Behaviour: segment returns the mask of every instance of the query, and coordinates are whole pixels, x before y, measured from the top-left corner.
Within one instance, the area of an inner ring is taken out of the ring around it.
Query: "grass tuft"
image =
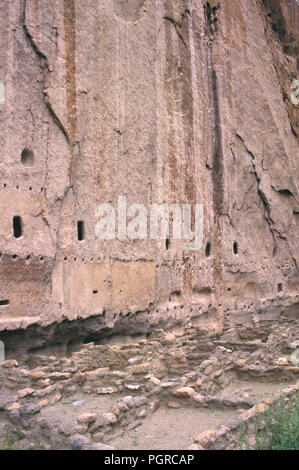
[[[282,396],[273,404],[268,407],[263,413],[259,412],[254,416],[254,431],[255,443],[254,447],[250,446],[245,427],[242,428],[238,441],[238,448],[249,450],[299,450],[299,394],[298,392],[292,397],[287,399]]]

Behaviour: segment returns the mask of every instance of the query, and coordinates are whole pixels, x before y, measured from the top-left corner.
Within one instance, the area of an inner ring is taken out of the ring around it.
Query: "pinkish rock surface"
[[[0,247],[0,333],[11,350],[21,338],[24,350],[54,342],[59,336],[66,341],[80,341],[104,331],[144,333],[157,326],[167,327],[194,320],[202,326],[221,332],[226,317],[233,323],[252,319],[257,313],[264,318],[282,311],[293,311],[298,303],[298,161],[299,110],[291,99],[291,83],[298,78],[299,9],[295,0],[164,0],[110,0],[88,1],[3,0],[0,5]],[[200,251],[186,251],[182,241],[124,240],[101,241],[95,237],[96,209],[100,203],[111,203],[116,207],[120,195],[127,196],[127,203],[204,204],[204,243]]]

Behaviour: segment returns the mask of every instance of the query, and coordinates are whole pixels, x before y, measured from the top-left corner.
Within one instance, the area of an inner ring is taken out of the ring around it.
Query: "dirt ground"
[[[253,398],[259,398],[261,399],[266,398],[270,398],[274,393],[284,389],[288,383],[284,382],[280,383],[274,382],[262,382],[250,380],[250,381],[235,379],[233,379],[229,385],[218,394],[220,397],[237,396],[243,396],[244,394],[248,395]]]
[[[184,407],[176,409],[172,409],[165,407],[160,407],[153,415],[145,419],[142,425],[131,431],[125,432],[122,436],[112,439],[108,443],[120,450],[184,450],[193,443],[194,437],[205,430],[216,428],[228,420],[237,416],[239,411],[232,409],[225,410],[211,409],[204,409]],[[248,381],[234,380],[231,384],[222,391],[219,396],[226,397],[247,395],[253,398],[261,398],[270,397],[276,392],[285,388],[286,384],[268,383],[263,383],[255,381]]]
[[[120,450],[183,450],[192,444],[195,436],[206,429],[215,428],[225,421],[234,416],[234,411],[230,410],[229,411],[187,408],[171,409],[164,407],[160,407],[153,415],[147,418],[143,424],[134,430],[127,432],[122,436],[111,440],[108,444],[114,446]]]
[[[101,414],[106,412],[109,407],[117,402],[123,395],[103,395],[95,396],[82,393],[77,393],[69,397],[64,398],[57,404],[42,409],[40,413],[41,417],[55,416],[60,421],[64,424],[72,424],[76,423],[78,414],[91,413]]]
[[[146,417],[139,426],[132,430],[124,432],[120,430],[118,434],[112,438],[107,437],[106,443],[115,447],[120,450],[184,450],[193,443],[194,437],[205,430],[216,428],[228,420],[238,416],[238,410],[231,408],[226,409],[206,408],[200,408],[181,406],[177,409],[168,407],[164,403],[154,414]],[[77,393],[69,397],[64,398],[58,403],[41,410],[41,417],[54,417],[66,426],[76,424],[78,415],[85,412],[100,414],[107,412],[110,405],[114,404],[125,394],[101,395],[97,396]],[[264,399],[285,388],[286,383],[260,382],[256,380],[245,381],[235,378],[227,387],[218,394],[219,397],[226,397],[241,396]]]

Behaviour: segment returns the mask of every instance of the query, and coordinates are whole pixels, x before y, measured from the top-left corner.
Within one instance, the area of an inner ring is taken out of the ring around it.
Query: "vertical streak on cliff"
[[[183,5],[180,9],[179,15],[175,15],[176,7],[176,2],[168,0],[165,5],[165,13],[163,17],[165,21],[166,52],[167,64],[165,82],[168,122],[168,154],[169,184],[170,188],[169,195],[170,202],[191,204],[192,210],[192,220],[194,220],[194,205],[197,201],[196,196],[195,140],[194,129],[194,77],[192,68],[196,65],[191,61],[195,59],[191,56],[192,26],[189,9]],[[183,276],[183,289],[185,293],[192,293],[193,277],[194,273],[192,268],[191,255],[186,254],[182,272]]]
[[[222,209],[223,193],[223,160],[222,137],[221,122],[219,104],[219,99],[217,75],[214,69],[212,72],[212,89],[213,93],[214,115],[215,122],[214,123],[214,136],[215,140],[214,144],[213,163],[212,180],[213,178],[213,201],[216,214],[220,214]]]
[[[199,78],[199,64],[197,46],[197,29],[196,22],[193,15],[192,17],[191,13],[188,17],[189,45],[190,49],[190,69],[192,88],[192,119],[193,141],[193,151],[192,174],[192,180],[194,188],[193,197],[193,204],[204,203],[203,194],[201,183],[201,175],[200,166],[201,162],[200,147],[200,133],[201,129],[200,122],[200,112],[201,106],[199,100],[199,91],[200,87]],[[194,289],[197,276],[196,270],[190,269],[192,274],[191,283],[191,289],[192,287],[191,296]],[[200,255],[199,252],[194,252],[191,264],[198,264]],[[195,213],[193,218],[191,220],[195,220]]]
[[[219,6],[211,7],[208,1],[205,6],[206,12],[206,17],[207,29],[210,40],[211,79],[211,105],[213,106],[214,122],[213,154],[212,169],[213,205],[213,218],[214,222],[213,239],[213,272],[214,294],[214,302],[216,315],[215,318],[215,326],[220,333],[223,327],[222,290],[222,245],[221,240],[220,217],[222,212],[222,208],[224,191],[223,179],[224,175],[223,166],[222,134],[219,98],[219,90],[217,73],[215,69],[214,48],[218,50],[220,46],[217,43],[217,21],[218,23],[217,12]]]
[[[196,204],[196,188],[195,165],[195,151],[194,122],[194,103],[196,90],[194,88],[194,77],[192,73],[192,59],[191,54],[192,28],[191,21],[188,14],[183,14],[182,19],[181,34],[183,39],[180,42],[180,52],[181,60],[184,60],[183,65],[184,66],[182,80],[182,97],[181,110],[183,125],[183,129],[185,138],[184,145],[184,173],[185,177],[184,182],[184,194],[186,202],[190,204]],[[186,44],[189,47],[186,49]]]
[[[184,153],[183,157],[184,161],[184,199],[186,203],[191,204],[192,212],[192,228],[194,231],[195,209],[195,205],[197,202],[197,194],[196,190],[197,186],[195,154],[197,145],[195,124],[196,120],[197,110],[195,107],[197,91],[196,76],[196,71],[193,69],[197,66],[194,54],[192,55],[193,34],[192,21],[188,11],[184,10],[181,19],[181,27],[180,54],[183,62],[182,91],[182,98],[181,111],[183,118],[184,145],[183,149]],[[194,271],[192,267],[194,260],[192,253],[184,264],[183,274],[184,284],[184,291],[191,295],[194,284]]]
[[[168,124],[169,127],[168,132],[168,157],[169,173],[170,195],[170,200],[175,197],[177,186],[177,182],[178,174],[176,158],[175,133],[174,125],[173,92],[172,74],[173,60],[172,62],[173,50],[171,28],[171,24],[167,22],[165,26],[165,30],[166,54],[167,59],[166,68],[165,86],[167,106],[167,112],[169,121]]]
[[[214,222],[213,245],[213,272],[215,295],[215,306],[217,313],[216,321],[218,328],[222,328],[223,324],[222,303],[222,251],[221,238],[220,221],[219,219],[222,211],[223,193],[223,160],[222,137],[221,123],[219,103],[219,99],[217,75],[214,69],[212,71],[212,85],[214,113],[214,138],[213,161],[212,175],[213,189],[213,202]]]
[[[8,24],[5,25],[7,32],[7,49],[6,80],[5,78],[6,88],[5,92],[6,96],[6,117],[10,119],[13,115],[14,109],[13,103],[15,98],[14,93],[14,85],[13,81],[14,77],[14,64],[15,42],[14,35],[15,37],[15,29],[9,26],[15,24],[17,11],[16,7],[14,3],[15,2],[7,1],[8,7],[8,16],[7,20]],[[5,138],[5,151],[9,157],[9,165],[13,164],[12,163],[12,158],[13,152],[11,149],[11,143],[10,139]]]
[[[65,52],[66,50],[66,102],[67,124],[67,128],[68,132],[71,158],[69,172],[69,182],[71,186],[73,183],[74,159],[74,146],[76,142],[77,126],[77,114],[76,91],[76,15],[75,0],[63,0],[64,16]]]

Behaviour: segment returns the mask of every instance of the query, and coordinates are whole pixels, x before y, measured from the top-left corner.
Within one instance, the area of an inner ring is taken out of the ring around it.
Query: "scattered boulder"
[[[70,442],[72,449],[76,450],[80,450],[84,448],[83,447],[89,444],[90,444],[90,442],[88,438],[81,434],[76,434],[71,438]]]
[[[189,387],[184,387],[177,389],[173,391],[172,390],[172,395],[181,398],[188,398],[197,393],[195,391],[193,388]]]
[[[103,416],[103,418],[106,424],[113,424],[117,422],[117,418],[115,414],[113,413],[104,413]]]
[[[198,444],[204,448],[208,446],[210,442],[214,443],[219,436],[219,433],[215,430],[206,430],[198,435],[195,439],[195,443]]]
[[[83,424],[88,424],[92,423],[97,420],[97,415],[92,413],[82,413],[84,414],[80,414],[77,418],[78,423]]]

